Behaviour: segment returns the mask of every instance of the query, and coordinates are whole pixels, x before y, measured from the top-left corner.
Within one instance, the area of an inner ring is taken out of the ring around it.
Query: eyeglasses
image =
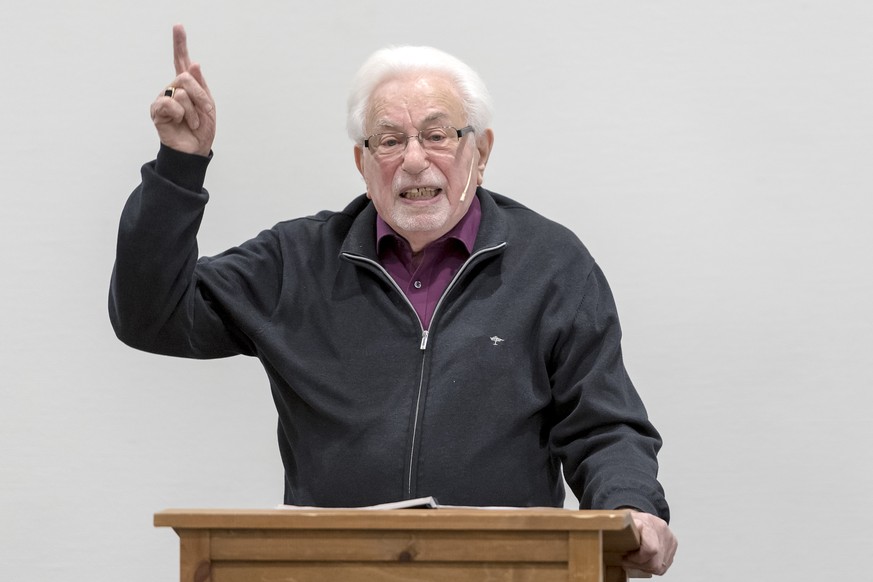
[[[364,146],[368,148],[373,155],[383,159],[389,159],[399,156],[405,151],[410,138],[416,138],[424,150],[435,153],[449,153],[454,151],[463,136],[474,131],[473,126],[467,126],[460,129],[448,126],[423,129],[413,136],[398,132],[373,134],[364,140]]]

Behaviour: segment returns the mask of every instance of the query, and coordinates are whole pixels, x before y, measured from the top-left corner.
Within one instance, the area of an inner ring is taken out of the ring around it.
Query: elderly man
[[[153,103],[150,111],[162,144],[156,160],[142,167],[142,182],[123,209],[110,294],[110,316],[118,337],[136,349],[199,359],[243,354],[259,358],[267,371],[278,412],[278,441],[285,469],[285,503],[327,506],[367,505],[429,495],[451,505],[562,506],[564,498],[561,470],[584,508],[633,508],[643,547],[626,557],[627,566],[660,574],[670,566],[677,543],[666,523],[670,513],[656,475],[660,438],[622,364],[619,326],[609,287],[595,262],[573,233],[509,199],[480,187],[493,142],[488,92],[477,75],[460,61],[433,48],[407,47],[378,51],[364,64],[354,83],[349,102],[348,130],[355,143],[353,156],[368,190],[342,210],[281,223],[219,256],[197,259],[196,235],[208,196],[203,185],[216,127],[215,105],[199,65],[190,62],[184,28],[174,28],[175,80]]]

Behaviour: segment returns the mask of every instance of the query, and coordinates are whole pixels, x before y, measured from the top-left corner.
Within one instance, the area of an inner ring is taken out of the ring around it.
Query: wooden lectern
[[[154,525],[173,527],[180,538],[181,582],[432,582],[626,582],[627,575],[619,564],[621,556],[639,546],[639,535],[632,522],[630,511],[575,511],[563,509],[488,509],[443,508],[384,510],[349,509],[201,510],[166,510],[154,515]]]

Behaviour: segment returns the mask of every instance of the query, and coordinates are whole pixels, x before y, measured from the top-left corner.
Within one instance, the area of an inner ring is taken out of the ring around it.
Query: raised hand
[[[215,135],[216,122],[215,105],[199,64],[191,62],[188,54],[186,33],[183,25],[175,25],[173,29],[175,78],[151,105],[151,117],[163,144],[179,151],[206,156],[210,153]]]

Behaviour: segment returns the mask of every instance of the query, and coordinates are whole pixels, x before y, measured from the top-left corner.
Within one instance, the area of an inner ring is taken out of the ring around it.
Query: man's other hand
[[[635,570],[658,575],[663,575],[671,566],[678,544],[677,540],[666,522],[657,516],[634,510],[632,516],[636,527],[640,533],[640,548],[624,556],[622,565],[629,570]]]

